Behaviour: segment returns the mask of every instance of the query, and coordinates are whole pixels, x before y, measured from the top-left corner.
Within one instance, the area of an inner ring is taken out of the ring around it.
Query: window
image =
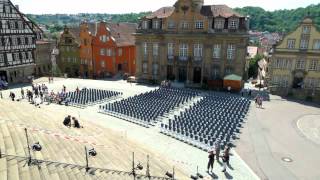
[[[12,45],[14,46],[18,45],[17,37],[12,37]]]
[[[301,59],[299,60],[297,60],[296,63],[296,69],[303,69],[301,70],[305,69],[305,60]]]
[[[310,34],[311,28],[311,26],[303,26],[302,33],[305,34]]]
[[[158,56],[159,52],[159,44],[157,43],[153,43],[153,56]]]
[[[7,13],[11,13],[11,9],[9,5],[8,5],[6,6],[5,7],[5,12]]]
[[[182,21],[181,24],[181,29],[188,29],[189,27],[189,26],[188,22],[184,21]]]
[[[22,58],[22,62],[25,63],[26,63],[26,58],[27,60],[25,52],[22,52],[21,54]]]
[[[10,21],[10,29],[15,29],[15,22],[14,21]]]
[[[146,57],[148,54],[148,45],[145,41],[145,43],[143,43],[143,53]]]
[[[316,50],[320,50],[320,39],[318,39],[314,40],[314,42],[313,49]]]
[[[24,37],[20,37],[20,41],[21,45],[25,45],[25,38]]]
[[[0,13],[3,13],[3,6],[5,5],[1,4],[0,5]]]
[[[308,49],[308,40],[304,39],[301,39],[300,45],[300,49]]]
[[[175,22],[171,20],[171,21],[168,22],[168,29],[174,29],[175,27]]]
[[[33,59],[33,55],[31,51],[29,51],[28,54],[28,59],[31,60]]]
[[[5,61],[4,58],[4,54],[0,54],[0,66],[4,66]]]
[[[202,21],[196,21],[195,24],[195,29],[203,29],[204,27],[204,22]]]
[[[33,44],[33,38],[32,37],[28,37],[28,39],[29,45]]]
[[[19,61],[20,60],[19,53],[14,53],[14,61]]]
[[[18,21],[18,29],[24,29],[23,26],[23,22],[22,21]]]
[[[311,60],[309,66],[309,70],[312,71],[316,71],[318,66],[318,60]]]
[[[153,70],[152,68],[153,74],[154,75],[158,75],[158,64],[153,64]]]
[[[233,60],[235,57],[236,48],[234,44],[229,44],[227,50],[227,59],[229,60]]]
[[[214,67],[212,70],[211,74],[211,78],[213,79],[217,79],[220,78],[220,68],[218,67]]]
[[[100,49],[100,54],[101,56],[105,56],[105,49],[103,48]]]
[[[213,58],[220,58],[221,56],[221,44],[215,44],[213,47]]]
[[[71,57],[68,57],[67,59],[68,63],[71,63],[72,59],[71,61]]]
[[[112,49],[108,48],[107,50],[106,48],[107,56],[110,56],[108,57],[112,56]]]
[[[167,51],[168,55],[169,56],[173,56],[174,54],[174,44],[172,43],[168,43],[168,53]]]
[[[313,78],[307,78],[306,77],[305,81],[304,85],[305,83],[305,88],[315,88],[319,87],[319,81],[320,83],[319,79]]]
[[[105,68],[105,63],[102,59],[101,64],[101,68]]]
[[[215,19],[214,22],[214,29],[224,29],[224,25],[225,21],[224,19]]]
[[[143,63],[143,68],[142,66],[143,70],[142,68],[144,74],[147,74],[148,72],[148,64],[147,63]]]
[[[232,73],[232,69],[228,67],[225,69],[225,75],[233,74]]]
[[[203,45],[201,44],[194,44],[194,56],[197,57],[202,57],[203,54],[203,50],[202,52],[203,48]]]
[[[118,56],[122,56],[122,52],[123,54],[122,49],[123,48],[119,48],[118,51]]]
[[[160,29],[160,20],[154,20],[152,21],[153,27],[153,29]]]
[[[179,56],[182,57],[187,57],[188,55],[188,44],[180,44]]]
[[[101,36],[100,37],[100,41],[102,41],[103,43],[107,43],[105,42],[109,41],[109,36],[103,35]]]
[[[149,22],[146,20],[142,22],[142,29],[149,29]]]
[[[287,44],[287,48],[290,49],[294,49],[295,47],[295,39],[288,39]]]
[[[229,24],[229,29],[237,29],[238,27],[238,19],[230,19]]]

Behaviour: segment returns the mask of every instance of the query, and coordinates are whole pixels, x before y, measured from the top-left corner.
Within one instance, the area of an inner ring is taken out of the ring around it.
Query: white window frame
[[[123,54],[123,50],[124,49],[120,48],[118,50],[118,56],[122,56]]]
[[[173,56],[174,54],[174,43],[168,43],[168,45],[167,52],[168,56]]]
[[[112,49],[111,48],[107,48],[106,51],[106,56],[111,57],[112,55]]]
[[[32,37],[28,37],[28,41],[29,45],[32,45],[33,43],[33,38]]]
[[[159,69],[159,65],[157,64],[153,64],[152,71],[153,75],[158,75]]]
[[[148,54],[148,44],[149,43],[145,42],[143,44],[143,52],[144,56],[147,56]]]
[[[296,61],[296,69],[304,70],[305,68],[306,61],[303,59],[299,59],[297,60]]]
[[[100,50],[100,56],[105,56],[105,50],[106,49],[102,48]]]
[[[288,39],[287,42],[287,48],[290,49],[295,49],[295,39]]]
[[[308,49],[308,47],[309,41],[306,39],[301,39],[300,44],[300,49],[305,49],[303,50]]]
[[[225,19],[221,18],[218,18],[214,19],[214,29],[224,29]]]
[[[184,43],[183,43],[179,45],[179,57],[188,57],[188,44]]]
[[[142,20],[142,29],[146,29],[144,30],[149,29],[149,21],[148,20],[144,20],[143,22]]]
[[[148,72],[148,65],[145,61],[142,65],[142,70],[144,74],[147,74]]]
[[[159,43],[153,43],[153,56],[158,56],[159,54]]]
[[[13,61],[20,61],[19,53],[14,53],[13,56],[13,58],[14,56]]]
[[[201,29],[204,29],[204,21],[203,20],[199,20],[195,22],[195,29],[199,29],[197,30]]]
[[[310,34],[311,30],[311,26],[303,26],[302,29],[302,33],[305,34]]]
[[[221,58],[221,49],[222,45],[220,44],[214,44],[213,47],[213,58],[217,58],[215,59]]]
[[[316,39],[314,40],[313,49],[316,50],[320,50],[320,39]]]
[[[22,30],[23,28],[23,22],[22,21],[18,21],[18,29]]]
[[[232,60],[235,59],[236,53],[236,45],[234,44],[228,44],[227,49],[227,58],[228,60]]]
[[[194,57],[203,57],[203,44],[197,43],[198,44],[194,44],[194,52],[193,53]]]
[[[158,20],[153,20],[152,23],[153,29],[160,29],[160,20],[156,19]]]
[[[319,62],[318,60],[314,59],[310,61],[309,68],[310,71],[317,71],[318,66]]]
[[[12,19],[10,22],[9,20],[10,28],[11,29],[16,29],[15,24],[15,23]]]
[[[231,18],[228,23],[229,29],[238,29],[239,23],[239,19],[233,18]]]
[[[186,21],[182,21],[181,24],[181,29],[183,29],[184,30],[189,29],[189,23]]]
[[[175,21],[171,20],[169,20],[168,23],[168,29],[175,29]]]
[[[5,65],[5,61],[4,54],[0,54],[0,66],[4,66]]]
[[[105,68],[105,61],[103,60],[101,60],[100,64],[101,68]]]

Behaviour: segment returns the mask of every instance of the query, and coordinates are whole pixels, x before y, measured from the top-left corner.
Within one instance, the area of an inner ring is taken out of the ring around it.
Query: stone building
[[[82,22],[80,25],[80,31],[79,35],[80,39],[80,73],[82,77],[87,77],[85,78],[92,77],[93,77],[94,70],[93,67],[93,62],[92,45],[92,41],[95,34],[96,28],[96,23],[92,23]]]
[[[59,54],[59,56],[57,60],[57,65],[60,71],[68,75],[68,77],[79,77],[80,75],[80,66],[79,49],[80,45],[79,40],[79,31],[76,30],[80,28],[73,28],[72,30],[67,27],[65,27],[63,32],[60,37],[58,44]]]
[[[34,24],[19,11],[18,7],[14,6],[10,0],[1,0],[0,3],[0,78],[10,83],[26,82],[32,76],[33,72],[33,68],[35,65],[35,53],[37,34],[33,29]]]
[[[39,77],[43,76],[47,76],[52,75],[52,68],[51,57],[51,53],[56,43],[54,42],[56,41],[42,40],[37,40],[36,43],[35,63],[34,72],[34,76]]]
[[[271,81],[269,84],[272,93],[280,95],[290,95],[302,99],[308,98],[320,101],[320,31],[316,27],[312,19],[307,16],[294,31],[286,35],[274,48],[269,69]]]
[[[248,22],[246,17],[234,11],[226,5],[203,5],[203,0],[178,0],[173,7],[164,7],[142,18],[136,34],[136,51],[137,55],[136,72],[137,77],[141,80],[158,82],[166,79],[175,80],[192,85],[200,85],[204,83],[215,82],[221,82],[216,84],[220,84],[225,76],[233,74],[245,79],[247,76],[246,67],[246,56],[248,40]]]

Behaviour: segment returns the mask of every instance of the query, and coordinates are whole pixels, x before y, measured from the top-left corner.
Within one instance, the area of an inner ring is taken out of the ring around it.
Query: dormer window
[[[222,18],[217,18],[219,19],[215,19],[214,22],[214,29],[223,29],[224,27],[225,20]]]
[[[146,20],[145,19],[142,23],[142,29],[148,29],[149,27],[149,22]]]
[[[171,21],[168,22],[168,29],[174,29],[175,27],[175,22],[171,20]]]
[[[153,29],[160,29],[160,20],[153,20],[152,26],[153,24]]]
[[[302,33],[305,34],[310,34],[311,30],[311,26],[303,26],[303,28]]]
[[[189,27],[189,23],[186,21],[182,21],[181,24],[181,29],[188,29]]]
[[[233,19],[230,19],[229,24],[229,29],[238,29],[239,21],[239,20],[235,18],[231,18]]]
[[[204,27],[204,22],[202,21],[196,21],[195,24],[195,29],[203,29]]]

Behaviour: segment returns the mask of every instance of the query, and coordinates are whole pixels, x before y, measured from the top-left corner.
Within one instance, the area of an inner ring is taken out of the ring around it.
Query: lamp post
[[[139,162],[135,167],[134,155],[134,151],[132,154],[133,159],[132,160],[132,169],[131,173],[133,176],[134,180],[136,180],[136,175],[137,177],[136,170],[142,170],[143,168],[143,167]]]
[[[93,148],[89,150],[88,150],[86,146],[85,147],[85,154],[86,166],[85,170],[86,168],[86,172],[88,172],[90,170],[89,163],[89,156],[94,157],[98,154],[97,153],[94,148]]]

